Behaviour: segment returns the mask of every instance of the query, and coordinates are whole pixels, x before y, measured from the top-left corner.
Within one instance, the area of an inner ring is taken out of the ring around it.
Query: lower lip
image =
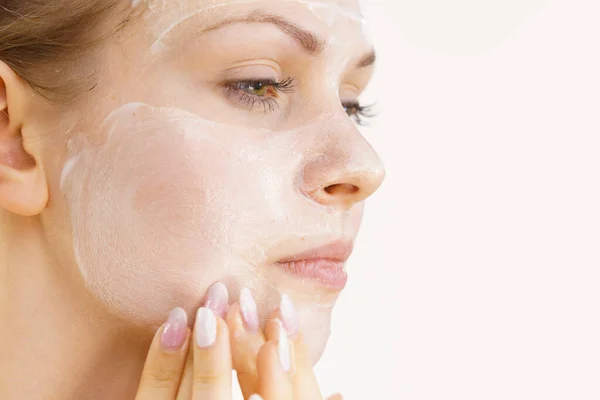
[[[302,260],[283,262],[277,263],[283,269],[299,277],[312,280],[330,289],[340,291],[344,289],[347,283],[348,278],[344,262],[325,259],[309,259],[307,260]]]

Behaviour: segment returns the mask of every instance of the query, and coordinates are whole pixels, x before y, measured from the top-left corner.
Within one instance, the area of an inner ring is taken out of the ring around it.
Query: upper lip
[[[307,251],[279,260],[278,263],[285,263],[306,260],[326,260],[343,263],[347,261],[353,250],[353,242],[345,242],[339,241],[320,247],[311,249]]]

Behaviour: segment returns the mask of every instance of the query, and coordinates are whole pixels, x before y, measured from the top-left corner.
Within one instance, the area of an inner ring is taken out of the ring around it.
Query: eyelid
[[[344,99],[354,99],[353,101],[357,99],[362,94],[363,90],[362,90],[357,86],[353,84],[349,83],[343,83],[340,87],[340,98],[343,102]]]
[[[272,79],[276,80],[282,76],[282,70],[278,63],[271,60],[262,59],[260,60],[248,60],[240,63],[236,63],[236,65],[226,69],[222,78],[224,80],[242,80],[251,77],[255,78],[259,76],[265,79]]]
[[[241,67],[250,66],[268,66],[276,70],[280,70],[281,69],[278,62],[276,60],[268,58],[261,58],[259,59],[249,59],[240,61],[233,64],[229,69],[233,69]]]

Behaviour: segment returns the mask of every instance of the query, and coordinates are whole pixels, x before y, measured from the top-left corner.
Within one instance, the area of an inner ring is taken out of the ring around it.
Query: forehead
[[[366,39],[366,24],[358,0],[208,0],[133,0],[132,7],[145,7],[144,14],[146,23],[159,41],[163,39],[183,25],[191,25],[196,29],[211,29],[223,21],[246,17],[254,12],[267,13],[280,16],[293,23],[298,24],[321,35],[326,39],[332,36],[339,36],[343,33],[347,38],[351,38],[354,33],[359,33],[360,38]]]

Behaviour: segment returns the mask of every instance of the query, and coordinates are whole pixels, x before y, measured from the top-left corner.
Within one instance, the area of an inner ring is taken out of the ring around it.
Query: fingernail
[[[281,298],[280,309],[279,309],[283,324],[291,336],[298,333],[300,324],[298,314],[295,307],[290,298],[286,295],[282,294]]]
[[[287,332],[281,321],[277,320],[279,326],[278,341],[278,351],[281,365],[285,372],[289,372],[291,368],[291,362],[290,345]]]
[[[212,310],[206,307],[202,307],[197,312],[195,328],[195,336],[197,345],[201,348],[207,348],[211,346],[215,343],[217,334],[217,320]]]
[[[162,347],[167,350],[176,350],[182,347],[186,339],[188,331],[187,328],[188,321],[186,312],[181,308],[179,307],[172,310],[164,327],[161,339]]]
[[[204,306],[211,309],[215,315],[223,318],[227,312],[228,308],[229,296],[228,290],[224,284],[219,281],[211,286],[208,292],[207,298]]]
[[[255,394],[251,396],[250,397],[248,400],[263,400],[263,399],[260,395],[256,394]]]
[[[257,310],[257,306],[253,297],[250,290],[246,288],[242,288],[240,296],[240,310],[244,321],[248,330],[255,332],[259,330],[259,319]]]

